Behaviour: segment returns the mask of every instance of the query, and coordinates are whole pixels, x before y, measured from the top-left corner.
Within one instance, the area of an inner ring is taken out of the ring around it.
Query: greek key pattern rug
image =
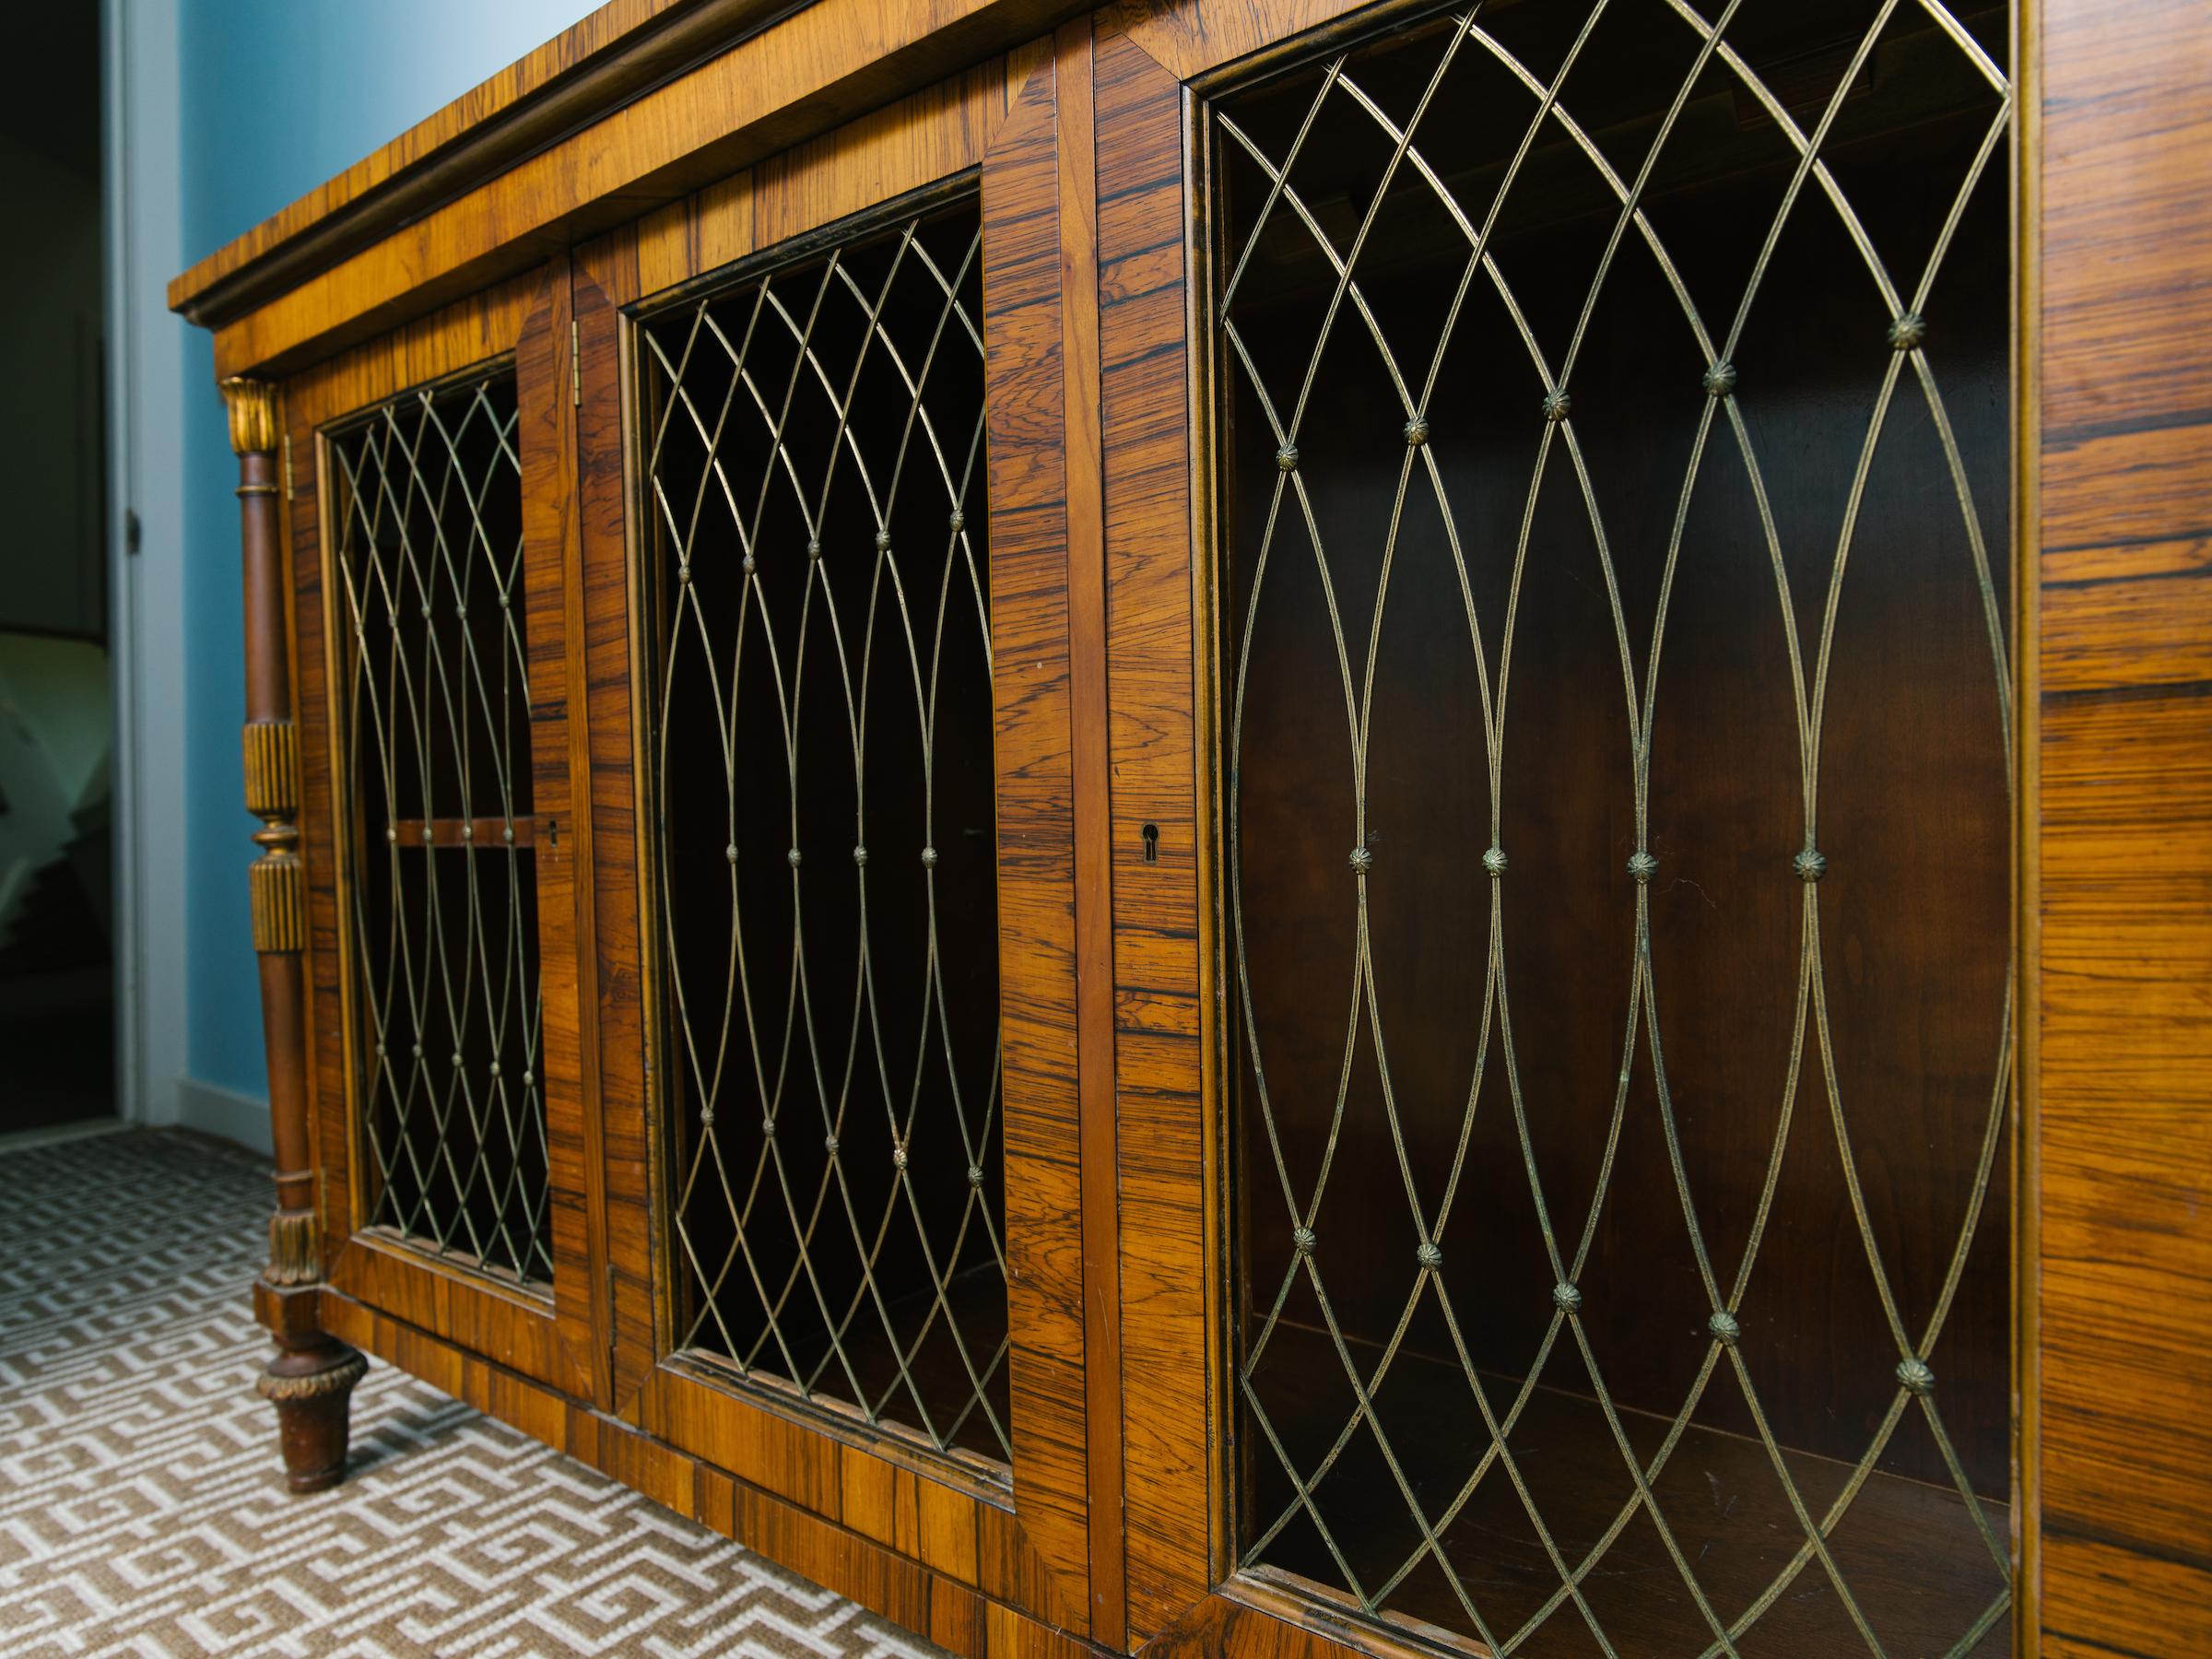
[[[496,1659],[589,1655],[869,1659],[935,1655],[938,1650],[388,1367],[376,1363],[354,1396],[354,1473],[334,1492],[296,1500],[284,1490],[271,1409],[253,1393],[266,1341],[250,1316],[249,1286],[261,1263],[271,1189],[265,1162],[182,1131],[136,1131],[0,1152],[0,1653],[13,1659],[90,1655],[191,1659],[206,1654]]]

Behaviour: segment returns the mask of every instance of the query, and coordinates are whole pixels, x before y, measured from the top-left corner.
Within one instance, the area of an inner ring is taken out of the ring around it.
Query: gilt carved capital
[[[279,442],[274,386],[270,382],[234,376],[218,382],[228,408],[231,446],[236,454],[275,453]]]

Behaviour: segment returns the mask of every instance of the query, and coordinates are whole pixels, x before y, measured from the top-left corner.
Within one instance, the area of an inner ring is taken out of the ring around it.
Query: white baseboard
[[[114,1118],[103,1118],[13,1132],[0,1135],[0,1154],[119,1133],[133,1126]]]
[[[273,1151],[268,1101],[190,1077],[178,1079],[178,1124],[235,1143],[266,1157]]]

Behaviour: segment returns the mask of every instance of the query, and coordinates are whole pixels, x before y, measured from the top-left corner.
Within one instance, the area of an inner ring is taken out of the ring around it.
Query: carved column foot
[[[340,1483],[347,1470],[351,1392],[368,1369],[361,1354],[336,1341],[327,1340],[312,1347],[279,1351],[257,1382],[258,1393],[275,1404],[278,1417],[280,1441],[289,1490],[301,1495],[324,1490]]]

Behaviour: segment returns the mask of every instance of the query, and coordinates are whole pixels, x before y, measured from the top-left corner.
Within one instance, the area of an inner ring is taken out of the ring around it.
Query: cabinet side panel
[[[2030,1168],[2040,1159],[2040,1239],[2022,1281],[2041,1321],[2040,1379],[2030,1368],[2027,1450],[2041,1481],[2040,1646],[2049,1655],[2200,1653],[2212,1644],[2212,204],[2202,185],[2212,159],[2212,13],[2186,0],[2141,0],[2121,6],[2044,0],[2032,49],[2039,73],[2040,289],[2029,316],[2040,378],[2039,696],[2039,890],[2029,897],[2041,941]]]

